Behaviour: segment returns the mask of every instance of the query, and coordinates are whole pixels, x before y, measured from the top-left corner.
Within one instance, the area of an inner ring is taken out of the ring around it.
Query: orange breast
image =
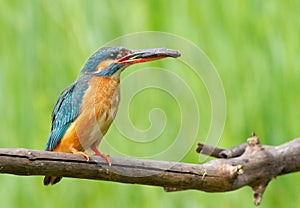
[[[119,82],[120,82],[118,77],[109,78],[101,77],[94,76],[89,82],[89,87],[84,95],[80,114],[74,122],[70,126],[63,137],[59,143],[54,149],[53,151],[66,152],[71,152],[72,148],[81,151],[85,151],[90,148],[91,145],[94,144],[98,145],[103,137],[106,133],[110,126],[116,114],[119,103]]]

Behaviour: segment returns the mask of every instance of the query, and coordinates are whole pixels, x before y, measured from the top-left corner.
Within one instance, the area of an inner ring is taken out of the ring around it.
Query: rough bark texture
[[[246,143],[226,150],[220,149],[216,150],[210,146],[199,144],[197,151],[203,154],[209,154],[213,152],[214,157],[221,158],[213,160],[204,164],[189,164],[177,162],[171,162],[111,157],[112,166],[108,166],[102,158],[98,157],[94,157],[88,162],[79,155],[23,149],[0,149],[0,173],[4,173],[20,175],[48,175],[99,180],[113,181],[118,182],[151,185],[164,187],[166,191],[177,191],[189,189],[195,189],[208,192],[224,192],[234,190],[244,186],[248,186],[252,187],[254,194],[254,203],[259,206],[265,189],[270,181],[277,176],[293,172],[300,171],[300,138],[291,141],[279,146],[266,146],[259,143],[257,136],[253,135]]]

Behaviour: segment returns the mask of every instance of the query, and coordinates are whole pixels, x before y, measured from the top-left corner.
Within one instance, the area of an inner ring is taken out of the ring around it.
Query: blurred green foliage
[[[136,0],[128,1],[80,1],[68,0],[58,1],[34,0],[30,1],[20,0],[0,0],[0,15],[0,106],[1,110],[0,129],[1,134],[0,147],[21,147],[35,149],[43,149],[50,129],[50,114],[61,91],[68,85],[75,80],[82,65],[92,52],[107,42],[119,36],[142,31],[160,31],[172,33],[183,37],[193,42],[206,53],[216,67],[224,85],[227,103],[227,119],[222,137],[219,145],[226,148],[244,142],[252,130],[256,131],[264,144],[277,145],[299,136],[300,112],[300,58],[300,26],[299,1],[286,0],[270,1],[249,0],[241,1],[220,1],[216,0],[204,1],[161,1],[157,0],[141,1]],[[211,194],[195,191],[189,191],[174,193],[164,193],[161,188],[96,181],[65,179],[58,185],[51,187],[43,187],[41,177],[20,177],[9,175],[0,175],[0,207],[170,207],[253,207],[251,190],[247,188],[232,192]],[[292,174],[271,182],[264,196],[261,207],[296,207],[300,202],[298,195],[299,174]],[[147,128],[140,120],[148,119],[142,108],[137,108],[136,125]],[[183,161],[196,163],[198,157],[192,148]],[[107,133],[106,140],[118,134],[114,127]],[[160,92],[155,100],[172,99]],[[143,98],[134,102],[135,106],[143,104]],[[131,146],[127,150],[135,154],[135,147]]]

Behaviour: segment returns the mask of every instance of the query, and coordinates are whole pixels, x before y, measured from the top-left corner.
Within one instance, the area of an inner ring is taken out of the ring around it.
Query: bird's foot
[[[82,156],[87,160],[85,161],[89,161],[90,160],[90,156],[86,153],[87,152],[81,151],[76,150],[78,149],[72,148],[71,152],[74,154],[78,154]]]
[[[93,155],[95,156],[99,156],[105,159],[108,165],[111,166],[111,161],[109,157],[109,156],[106,155],[100,152],[95,145],[92,145],[91,148],[92,152],[93,150],[95,154]]]

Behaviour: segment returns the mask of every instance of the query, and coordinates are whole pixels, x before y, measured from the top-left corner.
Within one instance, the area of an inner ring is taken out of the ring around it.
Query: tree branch
[[[72,154],[23,149],[0,149],[0,173],[6,173],[20,175],[48,175],[99,180],[113,181],[117,182],[141,184],[165,187],[165,191],[175,191],[191,189],[195,189],[208,192],[224,192],[234,190],[246,186],[252,187],[254,194],[254,203],[259,206],[264,191],[268,183],[277,176],[298,171],[300,170],[300,138],[291,141],[279,146],[269,146],[261,145],[257,136],[253,135],[246,143],[230,149],[229,150],[217,149],[215,156],[223,159],[216,159],[203,164],[189,164],[177,162],[171,162],[111,157],[112,166],[108,166],[102,158],[93,156],[88,163],[81,156]],[[211,153],[215,149],[201,143],[196,151],[206,154]]]

